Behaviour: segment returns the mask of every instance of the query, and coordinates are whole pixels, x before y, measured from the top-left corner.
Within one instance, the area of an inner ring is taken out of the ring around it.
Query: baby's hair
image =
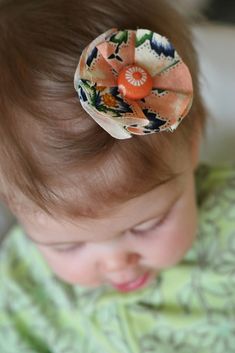
[[[0,95],[0,190],[1,196],[10,206],[19,204],[36,206],[49,213],[73,217],[98,217],[115,205],[141,195],[178,174],[167,158],[180,158],[181,149],[189,149],[200,128],[204,127],[205,111],[200,95],[198,81],[198,64],[187,22],[184,18],[168,5],[166,0],[69,0],[0,0],[0,62],[1,72]],[[174,133],[165,132],[144,136],[135,136],[126,140],[116,140],[105,131],[82,109],[73,86],[74,75],[82,50],[95,38],[109,28],[128,29],[146,28],[165,36],[170,40],[190,70],[193,79],[194,91],[194,101],[191,111]]]

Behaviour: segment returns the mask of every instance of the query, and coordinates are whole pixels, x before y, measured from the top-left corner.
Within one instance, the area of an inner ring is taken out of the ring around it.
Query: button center
[[[150,94],[153,84],[152,78],[148,72],[143,68],[137,65],[129,65],[124,67],[119,74],[118,81],[118,87],[123,96],[134,100],[138,100],[143,98]]]

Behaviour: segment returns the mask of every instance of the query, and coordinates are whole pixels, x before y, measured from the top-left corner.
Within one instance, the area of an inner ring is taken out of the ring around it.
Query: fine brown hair
[[[198,81],[198,64],[189,28],[186,20],[167,4],[166,0],[88,0],[0,0],[0,68],[1,72],[0,93],[0,197],[9,204],[34,205],[51,214],[62,214],[68,216],[95,217],[114,205],[145,193],[157,185],[171,178],[176,172],[167,159],[166,154],[179,159],[182,148],[189,148],[199,126],[204,127],[205,111],[200,95]],[[147,28],[167,37],[173,44],[191,72],[194,88],[194,101],[191,111],[174,133],[163,132],[144,136],[135,136],[126,140],[116,140],[94,122],[81,107],[73,86],[74,74],[82,51],[95,37],[112,27],[122,29]]]

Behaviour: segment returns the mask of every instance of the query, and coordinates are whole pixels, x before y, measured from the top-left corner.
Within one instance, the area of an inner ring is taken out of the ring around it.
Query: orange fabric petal
[[[93,61],[91,67],[86,64],[88,57],[91,53],[94,48],[100,43],[105,41],[107,37],[108,37],[118,30],[114,28],[109,30],[102,34],[93,41],[83,50],[75,75],[75,80],[74,78],[75,83],[79,81],[79,79],[83,79],[91,81],[93,83],[98,83],[96,85],[109,87],[116,86],[116,76],[114,72],[110,66],[98,51],[97,56]]]
[[[139,100],[139,103],[142,109],[149,109],[163,119],[169,120],[170,125],[174,124],[178,121],[179,117],[184,117],[185,111],[191,100],[191,96],[185,94],[166,91],[166,92],[162,94],[158,94],[157,92],[152,91],[150,95],[145,98],[145,102]]]
[[[112,69],[101,55],[100,56],[99,52],[97,58],[93,60],[92,66],[89,68],[82,60],[80,67],[81,78],[84,79],[88,80],[94,84],[96,83],[99,86],[112,87],[117,85],[117,79]]]
[[[128,39],[127,43],[122,43],[122,44],[119,48],[119,55],[122,59],[122,61],[116,60],[108,59],[115,51],[117,45],[116,43],[108,42],[104,42],[96,46],[101,54],[117,73],[124,67],[127,65],[132,64],[134,63],[135,45],[135,31],[128,31]]]
[[[179,63],[167,69],[159,74],[155,75],[153,79],[153,87],[160,89],[177,92],[180,93],[187,93],[191,94],[193,91],[193,87],[192,82],[191,75],[187,66],[181,61]]]

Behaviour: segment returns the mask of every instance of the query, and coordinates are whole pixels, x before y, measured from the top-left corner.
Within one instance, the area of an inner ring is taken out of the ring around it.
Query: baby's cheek
[[[78,264],[76,265],[69,261],[69,260],[65,260],[60,262],[60,264],[52,264],[52,269],[57,276],[61,279],[70,284],[76,285],[77,284],[85,285],[89,285],[94,282],[93,277],[91,273],[88,268],[84,268]]]
[[[194,233],[192,229],[183,229],[180,227],[168,227],[161,231],[161,234],[157,234],[146,250],[146,255],[151,265],[159,269],[162,269],[170,267],[178,263],[184,256],[187,251],[191,248],[194,238]]]
[[[53,251],[49,249],[45,249],[42,247],[38,246],[39,250],[44,258],[49,267],[56,276],[66,282],[72,284],[76,284],[78,280],[81,276],[81,271],[79,271],[79,267],[80,267],[74,260],[72,256],[62,254],[54,252]]]
[[[197,215],[194,209],[191,207],[191,211],[186,217],[182,214],[175,218],[170,222],[168,222],[166,226],[162,228],[161,234],[158,239],[158,243],[155,244],[156,254],[156,260],[161,268],[165,268],[170,267],[178,263],[184,257],[187,252],[192,246],[194,242],[196,236],[197,226]]]
[[[64,277],[62,278],[67,282],[71,284],[79,285],[87,287],[93,288],[97,287],[101,285],[99,274],[95,267],[92,261],[85,259],[79,254],[75,255],[74,254],[74,258],[70,258],[64,260],[64,265],[61,271],[60,270],[60,275]]]

